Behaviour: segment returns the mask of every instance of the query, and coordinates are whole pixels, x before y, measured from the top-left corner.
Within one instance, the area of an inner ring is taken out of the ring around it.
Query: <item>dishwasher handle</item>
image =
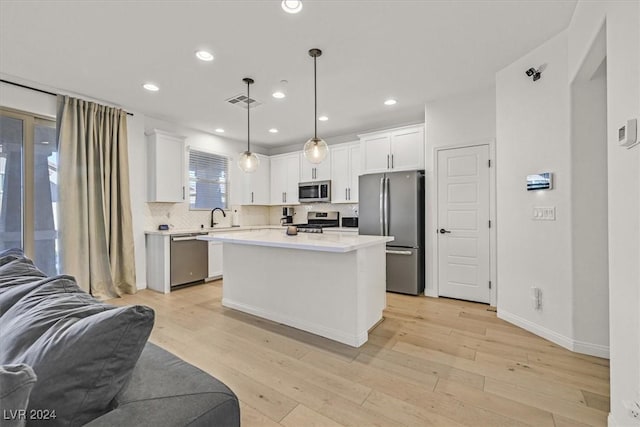
[[[195,236],[188,236],[172,237],[171,240],[174,241],[178,242],[179,241],[188,241],[197,240],[196,238],[197,236],[193,235]]]

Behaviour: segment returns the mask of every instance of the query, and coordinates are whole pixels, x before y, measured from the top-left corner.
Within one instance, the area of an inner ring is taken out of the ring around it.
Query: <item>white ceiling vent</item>
[[[225,100],[226,102],[244,109],[247,109],[247,107],[254,108],[260,106],[262,103],[253,98],[249,98],[244,94],[239,94]]]

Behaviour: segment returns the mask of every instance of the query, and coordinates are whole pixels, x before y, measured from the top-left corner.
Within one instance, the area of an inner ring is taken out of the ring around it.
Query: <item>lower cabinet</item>
[[[210,241],[208,244],[208,279],[214,279],[221,278],[223,274],[223,251],[222,242]]]

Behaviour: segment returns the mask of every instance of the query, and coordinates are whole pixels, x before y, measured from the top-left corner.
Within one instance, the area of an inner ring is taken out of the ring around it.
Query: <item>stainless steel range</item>
[[[339,227],[339,212],[336,211],[320,212],[309,211],[307,215],[307,224],[296,224],[299,232],[316,233],[322,233],[323,228],[334,227]]]

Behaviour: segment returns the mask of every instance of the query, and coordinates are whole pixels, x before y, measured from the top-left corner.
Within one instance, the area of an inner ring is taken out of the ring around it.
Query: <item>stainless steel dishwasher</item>
[[[208,277],[208,242],[195,239],[197,236],[208,234],[206,233],[187,233],[189,234],[172,235],[170,246],[170,287],[201,282]]]

